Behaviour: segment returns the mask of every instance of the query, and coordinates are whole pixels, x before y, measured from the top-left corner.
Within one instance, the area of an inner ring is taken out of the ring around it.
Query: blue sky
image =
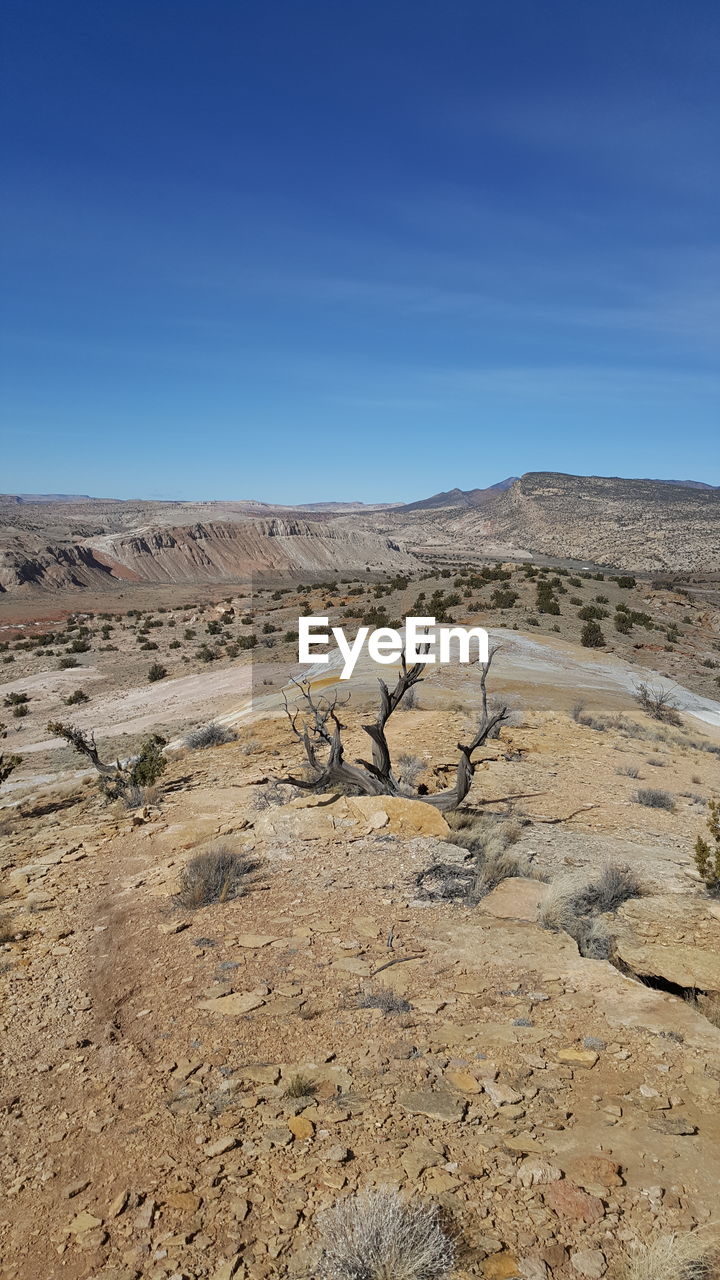
[[[526,470],[694,478],[720,484],[720,9],[715,0],[545,0],[102,0],[6,0],[2,77],[3,115],[2,491],[80,492],[123,497],[410,500],[452,486],[477,487]]]

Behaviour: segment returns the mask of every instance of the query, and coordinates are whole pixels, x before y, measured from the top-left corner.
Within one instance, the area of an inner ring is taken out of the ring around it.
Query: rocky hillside
[[[459,545],[474,553],[504,554],[523,552],[641,571],[717,571],[720,567],[720,490],[658,481],[600,477],[583,477],[554,473],[528,473],[503,490],[455,491],[393,513],[397,528],[418,550],[425,546],[457,553]]]
[[[70,531],[56,533],[60,540],[52,542],[33,529],[22,529],[8,523],[0,529],[0,592],[16,592],[26,588],[101,588],[115,581],[173,583],[236,581],[267,570],[322,572],[380,570],[399,571],[416,563],[394,539],[377,533],[371,528],[359,529],[337,519],[288,514],[263,518],[259,516],[171,525],[159,524],[112,532],[97,532],[73,540]]]
[[[495,537],[552,555],[570,556],[621,567],[648,570],[668,569],[708,571],[720,569],[720,490],[707,490],[655,481],[539,473],[528,473],[495,500],[489,515]]]
[[[157,503],[75,499],[23,501],[0,497],[0,591],[15,592],[30,588],[102,588],[115,580],[154,583],[198,583],[237,580],[261,571],[323,573],[405,570],[420,558],[446,557],[454,560],[542,555],[640,571],[720,571],[720,489],[658,481],[530,473],[484,489],[454,490],[403,506],[317,503],[304,508],[281,508],[258,502]]]

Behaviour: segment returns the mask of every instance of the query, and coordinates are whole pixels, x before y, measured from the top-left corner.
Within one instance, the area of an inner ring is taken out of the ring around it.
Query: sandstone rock
[[[212,1158],[223,1154],[235,1148],[238,1144],[238,1140],[236,1137],[228,1136],[223,1138],[219,1139],[203,1148],[204,1154],[208,1157]]]
[[[582,1188],[603,1187],[608,1188],[620,1186],[624,1183],[620,1173],[620,1165],[608,1158],[590,1155],[577,1157],[570,1160],[565,1167],[569,1177]]]
[[[677,985],[707,992],[720,992],[720,952],[716,950],[704,950],[697,946],[685,945],[636,944],[626,938],[620,938],[617,944],[618,956],[636,973],[643,976],[659,977]]]
[[[212,1272],[209,1280],[232,1280],[237,1273],[242,1263],[242,1253],[237,1253],[233,1257],[228,1259]]]
[[[140,1207],[134,1221],[135,1229],[140,1231],[149,1229],[153,1224],[156,1207],[155,1201],[151,1197],[147,1197]]]
[[[561,1218],[565,1217],[588,1224],[600,1220],[604,1215],[605,1209],[602,1201],[586,1192],[567,1179],[549,1184],[544,1193],[545,1201]]]
[[[499,1082],[485,1079],[483,1083],[484,1090],[490,1098],[493,1103],[498,1107],[520,1103],[522,1100],[522,1095],[508,1085]]]
[[[190,1192],[168,1192],[165,1197],[165,1202],[168,1207],[188,1213],[196,1213],[200,1207],[202,1202],[200,1197]]]
[[[530,1156],[521,1162],[517,1174],[517,1178],[521,1186],[528,1188],[537,1185],[547,1184],[560,1180],[563,1172],[557,1167],[545,1160],[536,1156]]]
[[[412,836],[436,836],[445,839],[449,834],[449,827],[439,810],[433,806],[416,800],[385,796],[349,797],[349,805],[351,810],[369,822],[374,815],[386,813],[388,821],[388,830],[401,835]]]
[[[591,1068],[598,1062],[598,1053],[591,1050],[568,1047],[558,1051],[557,1055],[558,1061],[573,1066]]]
[[[129,1199],[129,1190],[122,1190],[113,1200],[108,1210],[108,1218],[115,1218],[120,1216],[127,1206]]]
[[[199,1009],[231,1016],[239,1016],[262,1006],[265,1002],[263,998],[250,992],[238,992],[203,1000],[198,1003]]]
[[[87,1211],[84,1211],[77,1215],[71,1222],[69,1226],[69,1232],[76,1235],[96,1229],[102,1225],[102,1219]]]
[[[486,1258],[482,1265],[481,1271],[485,1280],[522,1280],[522,1276],[517,1259],[509,1252],[501,1252]]]
[[[483,1086],[473,1075],[466,1071],[458,1070],[449,1070],[444,1073],[445,1080],[454,1088],[465,1093],[476,1094],[482,1092]]]
[[[524,920],[532,922],[536,921],[539,907],[547,895],[548,886],[542,882],[522,877],[510,877],[503,881],[482,899],[479,910],[501,918]]]
[[[400,1095],[398,1100],[401,1107],[411,1114],[422,1115],[445,1122],[457,1122],[463,1119],[467,1106],[464,1100],[446,1090],[428,1090],[409,1091]]]
[[[598,1280],[606,1274],[607,1264],[603,1253],[597,1249],[583,1249],[571,1253],[570,1258],[572,1267],[578,1274],[591,1280]]]
[[[244,933],[237,936],[234,940],[235,944],[243,948],[252,949],[260,949],[278,940],[276,935],[272,935],[249,933]]]
[[[520,1259],[519,1269],[519,1273],[523,1278],[523,1280],[547,1280],[548,1276],[547,1264],[541,1258],[535,1257],[524,1257]]]
[[[338,1144],[329,1147],[324,1154],[326,1159],[331,1162],[344,1163],[350,1158],[351,1153],[348,1148]]]
[[[299,1140],[306,1140],[312,1138],[314,1131],[314,1126],[311,1120],[301,1114],[299,1115],[290,1117],[288,1121],[288,1127],[295,1138]]]
[[[67,1185],[64,1189],[64,1193],[65,1198],[70,1199],[74,1198],[88,1188],[91,1184],[89,1179],[86,1178]]]

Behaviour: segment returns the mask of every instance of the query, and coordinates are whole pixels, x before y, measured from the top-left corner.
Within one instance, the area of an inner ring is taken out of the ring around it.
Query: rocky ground
[[[442,815],[419,801],[300,796],[268,780],[301,763],[279,715],[258,717],[236,743],[174,757],[156,803],[137,813],[106,804],[89,780],[34,796],[5,818],[3,837],[3,1238],[4,1280],[182,1280],[312,1276],[317,1212],[357,1188],[390,1185],[439,1203],[458,1248],[458,1277],[583,1280],[616,1275],[625,1250],[662,1232],[713,1227],[720,1176],[720,1031],[687,995],[720,992],[720,908],[702,890],[690,854],[718,782],[717,756],[679,730],[659,742],[577,724],[564,710],[533,712],[486,747],[469,805],[515,823],[520,870],[477,902],[437,899],[421,874],[431,866],[466,862]],[[583,957],[569,934],[541,928],[536,915],[557,876],[608,862],[631,863],[647,890],[608,919],[622,965]],[[415,752],[431,790],[442,784],[456,756],[458,713],[427,701],[427,707],[392,718],[389,736],[394,754]],[[220,842],[253,862],[244,897],[192,911],[174,901],[187,859]],[[630,766],[672,780],[673,811],[637,805]],[[360,739],[356,717],[350,717],[349,755]]]

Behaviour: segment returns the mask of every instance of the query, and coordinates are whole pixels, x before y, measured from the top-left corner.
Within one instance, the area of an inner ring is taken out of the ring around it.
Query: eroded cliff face
[[[414,559],[389,537],[337,520],[276,517],[228,521],[207,522],[169,527],[160,526],[102,535],[66,545],[49,545],[33,534],[18,530],[0,554],[0,587],[9,593],[31,587],[96,587],[114,579],[151,583],[179,583],[232,580],[267,570],[360,571],[369,568],[399,570],[412,564]]]

